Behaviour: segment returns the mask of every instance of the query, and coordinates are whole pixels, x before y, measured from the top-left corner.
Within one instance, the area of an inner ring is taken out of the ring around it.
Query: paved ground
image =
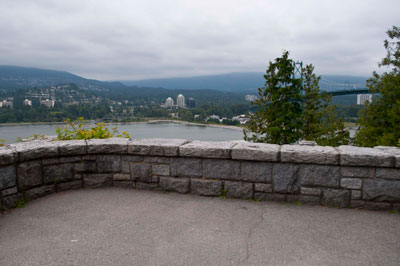
[[[364,265],[400,265],[400,215],[386,212],[380,212],[300,206],[286,204],[200,197],[190,195],[109,188],[105,189],[70,191],[49,196],[29,203],[25,208],[17,209],[0,216],[0,266],[15,265],[97,265],[174,265],[202,265],[206,266],[219,265]]]

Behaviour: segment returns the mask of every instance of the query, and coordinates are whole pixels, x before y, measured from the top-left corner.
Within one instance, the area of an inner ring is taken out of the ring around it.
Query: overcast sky
[[[207,74],[216,74],[232,72],[264,72],[269,61],[281,55],[287,49],[293,59],[314,64],[317,74],[369,75],[378,68],[377,63],[385,54],[382,41],[386,38],[386,31],[394,25],[400,26],[400,0],[346,0],[278,0],[104,0],[0,0],[0,65],[11,65],[28,66],[68,71],[89,78],[104,80],[130,80],[150,78],[193,76]]]

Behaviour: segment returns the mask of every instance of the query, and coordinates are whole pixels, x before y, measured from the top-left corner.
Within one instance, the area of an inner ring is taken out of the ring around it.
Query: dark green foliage
[[[360,127],[356,135],[356,143],[361,146],[365,146],[370,147],[378,145],[396,146],[400,138],[400,27],[393,26],[393,28],[387,32],[390,40],[385,40],[384,46],[387,51],[387,55],[379,65],[390,68],[391,72],[385,72],[380,75],[374,72],[372,77],[367,81],[367,86],[372,93],[379,93],[380,97],[375,98],[371,104],[367,104],[365,109],[361,110],[360,115]]]
[[[304,93],[303,104],[303,112],[302,116],[304,123],[302,134],[302,138],[305,140],[310,140],[315,141],[320,145],[338,146],[341,145],[348,144],[350,139],[348,131],[344,130],[344,125],[342,119],[340,119],[335,111],[336,105],[329,105],[332,96],[324,91],[321,92],[318,85],[320,78],[313,73],[314,69],[313,65],[307,65],[303,70],[303,89]]]
[[[251,120],[248,127],[244,132],[246,140],[257,142],[263,142],[279,144],[286,144],[293,143],[302,139],[315,141],[320,145],[327,145],[336,146],[349,143],[349,132],[344,130],[343,121],[337,117],[335,110],[336,106],[329,105],[332,96],[325,92],[321,92],[318,85],[320,78],[313,73],[314,68],[311,64],[302,69],[302,79],[293,77],[293,61],[288,58],[288,52],[284,52],[282,58],[277,58],[273,64],[271,61],[265,76],[266,81],[265,87],[259,89],[259,94],[260,98],[254,102],[258,107],[257,111],[251,116]]]
[[[289,52],[284,52],[281,58],[277,58],[274,62],[270,62],[269,66],[264,77],[266,81],[264,87],[259,89],[258,95],[261,97],[254,102],[260,108],[252,115],[248,128],[252,133],[245,131],[245,140],[257,142],[263,142],[281,144],[292,143],[298,140],[301,136],[301,131],[303,124],[301,117],[302,113],[301,102],[302,98],[301,93],[301,79],[295,79],[292,75],[294,69],[292,60],[288,58]]]

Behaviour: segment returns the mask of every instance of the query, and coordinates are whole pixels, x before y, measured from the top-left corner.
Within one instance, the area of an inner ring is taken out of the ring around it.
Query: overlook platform
[[[155,265],[202,265],[206,266],[219,265],[308,265],[400,265],[400,215],[384,211],[373,211],[353,209],[342,209],[286,203],[260,202],[245,200],[227,199],[132,189],[111,187],[112,188],[82,189],[57,193],[30,202],[23,208],[13,209],[0,216],[0,265],[6,266],[13,265],[97,265]]]

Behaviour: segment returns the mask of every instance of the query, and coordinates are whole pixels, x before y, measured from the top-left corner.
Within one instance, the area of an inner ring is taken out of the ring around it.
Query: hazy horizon
[[[0,12],[0,62],[4,65],[12,65],[66,71],[89,79],[108,80],[135,80],[188,77],[244,72],[264,72],[269,62],[281,55],[284,50],[288,50],[292,59],[315,65],[315,72],[333,75],[370,76],[373,71],[378,69],[378,63],[385,55],[383,42],[387,37],[385,32],[394,25],[400,25],[400,2],[396,0],[379,1],[375,0],[363,1],[359,0],[330,2],[311,0],[295,1],[279,1],[255,0],[250,2],[241,0],[201,1],[173,0],[168,2],[159,0],[136,1],[118,0],[111,2],[103,0],[94,1],[24,0],[16,1],[4,0]]]

